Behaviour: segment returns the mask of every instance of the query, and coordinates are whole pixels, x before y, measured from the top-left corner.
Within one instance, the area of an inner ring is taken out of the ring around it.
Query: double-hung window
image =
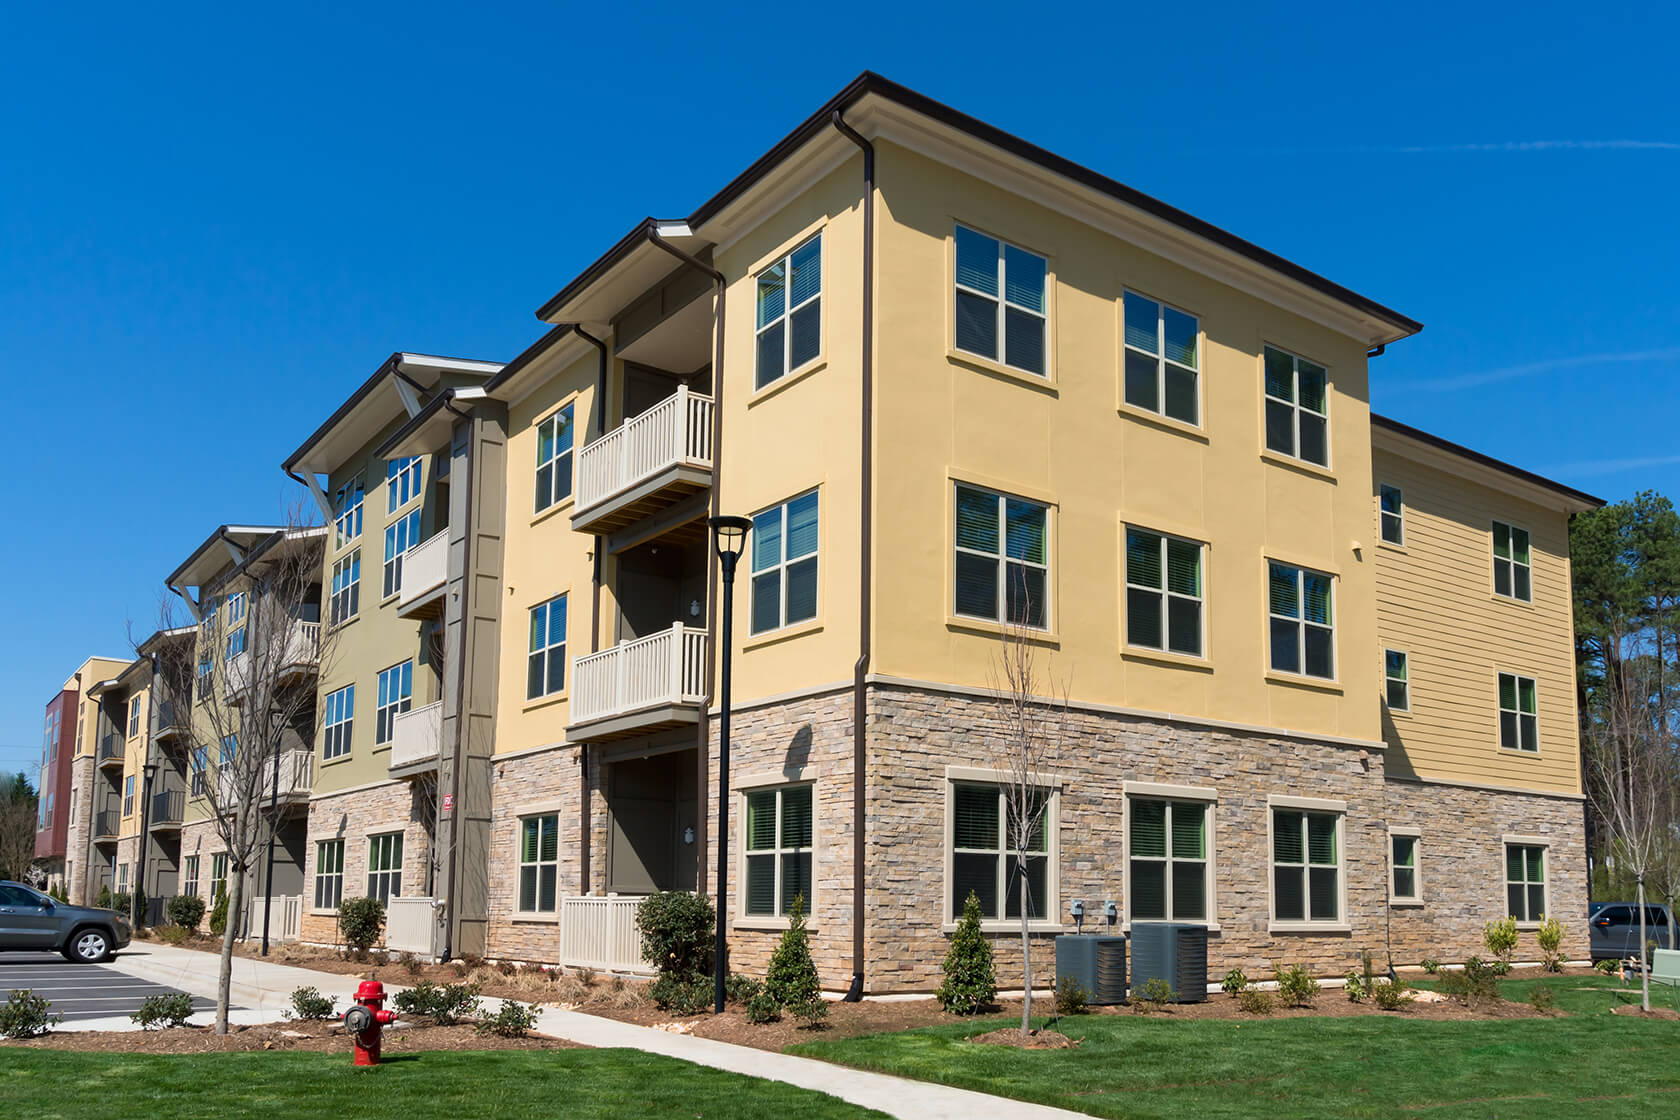
[[[230,734],[222,737],[220,744],[218,763],[220,769],[231,769],[236,760],[238,747],[237,734]]]
[[[343,838],[317,841],[314,893],[314,908],[320,910],[336,910],[342,900],[344,845]]]
[[[821,353],[821,286],[822,280],[821,235],[809,239],[759,274],[756,279],[756,387],[761,389],[816,358]]]
[[[367,890],[368,897],[376,898],[388,906],[392,898],[401,896],[404,833],[399,831],[374,835],[369,838],[369,852]]]
[[[208,639],[214,636],[217,626],[219,599],[211,598],[203,605],[199,627],[200,637]]]
[[[1330,575],[1275,562],[1269,562],[1269,619],[1271,668],[1275,671],[1334,680],[1333,579]]]
[[[566,662],[567,596],[563,594],[530,609],[527,685],[527,699],[532,700],[562,692],[565,686]]]
[[[958,483],[955,504],[955,614],[1039,629],[1047,629],[1048,549],[1048,507],[1039,503]]]
[[[1416,902],[1421,900],[1421,887],[1419,879],[1419,835],[1409,832],[1390,832],[1391,874],[1390,895],[1394,902]]]
[[[123,790],[122,809],[122,816],[127,817],[134,813],[135,801],[136,776],[131,774],[125,777]]]
[[[1273,811],[1273,910],[1275,920],[1282,922],[1338,922],[1341,916],[1341,814],[1276,807]]]
[[[1538,752],[1537,686],[1533,678],[1501,672],[1498,676],[1500,743],[1502,748],[1529,752]]]
[[[1267,345],[1264,349],[1265,388],[1265,428],[1266,446],[1269,450],[1321,466],[1328,466],[1327,369],[1322,366]]]
[[[1128,798],[1127,809],[1129,814],[1128,919],[1204,922],[1209,919],[1208,829],[1209,805],[1199,801]]]
[[[138,736],[142,730],[141,721],[141,715],[142,699],[141,695],[137,694],[130,698],[126,736],[131,739]]]
[[[200,859],[199,855],[191,855],[184,858],[183,887],[183,893],[188,896],[195,896],[199,895]]]
[[[401,590],[404,556],[419,544],[420,520],[421,509],[417,508],[410,513],[387,526],[384,535],[384,551],[382,595],[387,598]]]
[[[322,758],[328,760],[348,756],[351,751],[351,738],[354,714],[354,684],[330,692],[325,698],[322,740]]]
[[[356,549],[347,556],[339,559],[333,566],[331,588],[330,621],[335,625],[356,616],[359,606],[360,549]]]
[[[394,513],[419,495],[423,471],[421,459],[413,456],[387,460],[387,514]]]
[[[355,479],[336,490],[334,500],[335,549],[340,548],[360,537],[362,529],[364,496],[364,480],[359,474]]]
[[[1129,291],[1123,295],[1124,343],[1124,399],[1128,405],[1194,425],[1199,425],[1199,321],[1195,316]]]
[[[245,627],[241,626],[229,632],[224,644],[224,661],[230,662],[237,656],[245,651],[247,647],[247,636]]]
[[[814,490],[754,516],[751,632],[757,634],[815,618],[817,610],[818,540],[818,492]]]
[[[558,839],[558,814],[548,814],[520,818],[521,835],[518,910],[523,913],[554,913],[557,907]]]
[[[395,715],[411,710],[413,661],[411,659],[379,672],[376,714],[376,746],[391,743],[394,731]]]
[[[537,425],[537,445],[535,475],[535,512],[541,512],[571,496],[573,476],[574,405],[567,405]]]
[[[1532,576],[1529,531],[1494,520],[1492,527],[1494,591],[1497,595],[1523,601],[1532,601]]]
[[[1545,847],[1540,845],[1507,843],[1505,847],[1508,914],[1521,922],[1540,922],[1547,911],[1546,902]]]
[[[236,626],[243,623],[246,613],[247,596],[245,592],[236,592],[229,595],[226,600],[227,618],[226,625],[231,626]]]
[[[225,894],[228,871],[228,855],[224,852],[212,854],[212,863],[210,885],[210,897],[213,901]]]
[[[746,796],[745,886],[743,890],[743,912],[750,916],[779,916],[789,914],[795,898],[802,898],[805,914],[812,912],[813,787],[807,784],[749,791]]]
[[[989,920],[1019,918],[1022,910],[1023,861],[1018,860],[1013,842],[1012,813],[1006,788],[1001,785],[958,782],[951,789],[949,920],[958,919],[971,892],[977,897],[983,917]],[[1039,920],[1052,916],[1050,877],[1051,791],[1036,791],[1021,818],[1032,827],[1024,850],[1027,918]]]
[[[1127,644],[1137,647],[1168,651],[1198,657],[1203,656],[1203,605],[1202,544],[1145,530],[1128,528],[1126,535],[1126,598]]]
[[[1406,653],[1393,650],[1384,650],[1385,697],[1388,708],[1392,711],[1409,712],[1409,678],[1408,657]]]
[[[208,752],[207,747],[197,746],[191,749],[189,758],[190,780],[190,794],[196,798],[204,796],[205,792],[205,774],[208,763]]]
[[[955,229],[955,318],[954,339],[956,348],[1033,374],[1046,375],[1047,298],[1047,260],[1042,256],[958,225]]]
[[[1403,547],[1405,543],[1404,517],[1405,509],[1402,489],[1398,487],[1384,484],[1379,487],[1380,535],[1383,542]]]
[[[209,698],[213,684],[213,661],[210,653],[206,651],[200,654],[197,669],[195,689],[196,698],[201,702]]]

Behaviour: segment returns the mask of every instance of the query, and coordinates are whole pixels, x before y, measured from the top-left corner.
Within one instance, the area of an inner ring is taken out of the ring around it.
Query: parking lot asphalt
[[[9,952],[0,955],[0,1000],[8,998],[12,990],[29,989],[51,1001],[53,1013],[64,1015],[65,1023],[128,1016],[137,1010],[143,1000],[149,996],[173,993],[174,989],[126,974],[108,966],[71,963],[57,954],[43,953]],[[196,997],[192,1000],[194,1011],[214,1011],[214,1001]]]

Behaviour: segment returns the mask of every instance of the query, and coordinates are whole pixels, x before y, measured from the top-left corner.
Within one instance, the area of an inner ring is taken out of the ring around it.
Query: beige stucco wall
[[[1380,674],[1384,648],[1407,653],[1411,711],[1384,712],[1384,738],[1391,744],[1390,773],[1575,793],[1581,792],[1567,514],[1446,469],[1450,462],[1424,463],[1391,445],[1374,450],[1373,508],[1377,486],[1400,486],[1404,501],[1404,546],[1381,543],[1375,549],[1380,642],[1369,658]],[[1536,679],[1540,749],[1533,755],[1500,747],[1497,674],[1504,671]],[[1534,598],[1531,604],[1493,594],[1491,524],[1494,518],[1530,530]],[[1374,522],[1367,535],[1380,541]],[[1382,695],[1380,676],[1373,694]]]

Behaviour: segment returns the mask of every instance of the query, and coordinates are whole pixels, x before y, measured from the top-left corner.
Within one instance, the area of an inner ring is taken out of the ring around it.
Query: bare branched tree
[[[1616,678],[1605,682],[1600,703],[1586,729],[1583,754],[1587,793],[1612,863],[1637,885],[1643,1008],[1649,1010],[1649,963],[1645,947],[1648,941],[1645,906],[1647,885],[1664,870],[1674,826],[1672,815],[1675,802],[1675,753],[1657,697],[1658,680],[1651,658],[1633,656],[1624,661]]]
[[[172,680],[193,680],[189,796],[201,800],[206,816],[213,821],[227,859],[227,923],[223,930],[215,1032],[226,1034],[233,945],[240,932],[247,881],[281,826],[278,799],[289,791],[310,788],[316,713],[316,673],[330,663],[331,631],[320,623],[323,530],[305,525],[298,510],[284,529],[256,545],[218,586],[204,589],[195,641],[167,644],[158,655],[161,659],[187,659],[190,664],[161,664],[157,668]],[[178,609],[165,600],[164,630],[183,624]]]
[[[1051,792],[1048,783],[1068,732],[1067,685],[1039,672],[1035,631],[1024,623],[1031,616],[1024,589],[1016,619],[1004,625],[989,682],[997,707],[1002,732],[993,749],[993,768],[999,772],[1005,809],[1004,842],[1012,864],[1006,871],[1006,896],[1018,898],[1024,996],[1021,1027],[1023,1039],[1029,1035],[1033,994],[1030,922],[1048,915],[1032,913],[1034,873],[1047,877],[1051,846],[1047,838]]]

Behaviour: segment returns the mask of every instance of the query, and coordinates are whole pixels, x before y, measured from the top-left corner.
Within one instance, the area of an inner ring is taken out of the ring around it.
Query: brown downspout
[[[721,272],[666,241],[654,225],[649,225],[647,236],[652,243],[687,265],[711,277],[715,285],[716,299],[712,391],[714,406],[713,435],[713,481],[710,490],[710,517],[717,517],[720,511],[719,495],[721,472],[723,401],[723,372],[726,280]],[[715,548],[708,548],[707,581],[708,631],[706,675],[707,697],[699,706],[697,731],[698,787],[704,800],[709,789],[709,708],[710,690],[714,681],[718,639],[717,598],[713,591],[718,582],[718,562]],[[707,893],[707,861],[704,857],[709,832],[707,815],[701,811],[696,818],[696,887],[698,893]],[[718,921],[725,921],[727,916],[719,915]]]
[[[854,666],[853,701],[854,764],[853,769],[853,975],[845,1001],[858,1002],[863,996],[865,948],[865,862],[867,715],[867,679],[871,658],[872,584],[873,323],[874,305],[874,232],[875,154],[872,144],[845,121],[841,110],[835,109],[830,117],[834,128],[862,150],[864,168],[863,185],[863,287],[862,296],[860,425],[861,429],[860,491],[861,495],[859,637],[859,655]]]
[[[580,787],[581,791],[579,849],[580,873],[579,893],[587,895],[590,891],[592,827],[592,794],[588,771],[589,745],[586,741],[579,746]],[[575,324],[573,331],[598,350],[598,371],[596,392],[593,407],[596,438],[604,436],[609,355],[605,342],[593,336]],[[602,540],[596,539],[592,553],[591,653],[598,652],[600,639],[601,589],[603,567]]]

